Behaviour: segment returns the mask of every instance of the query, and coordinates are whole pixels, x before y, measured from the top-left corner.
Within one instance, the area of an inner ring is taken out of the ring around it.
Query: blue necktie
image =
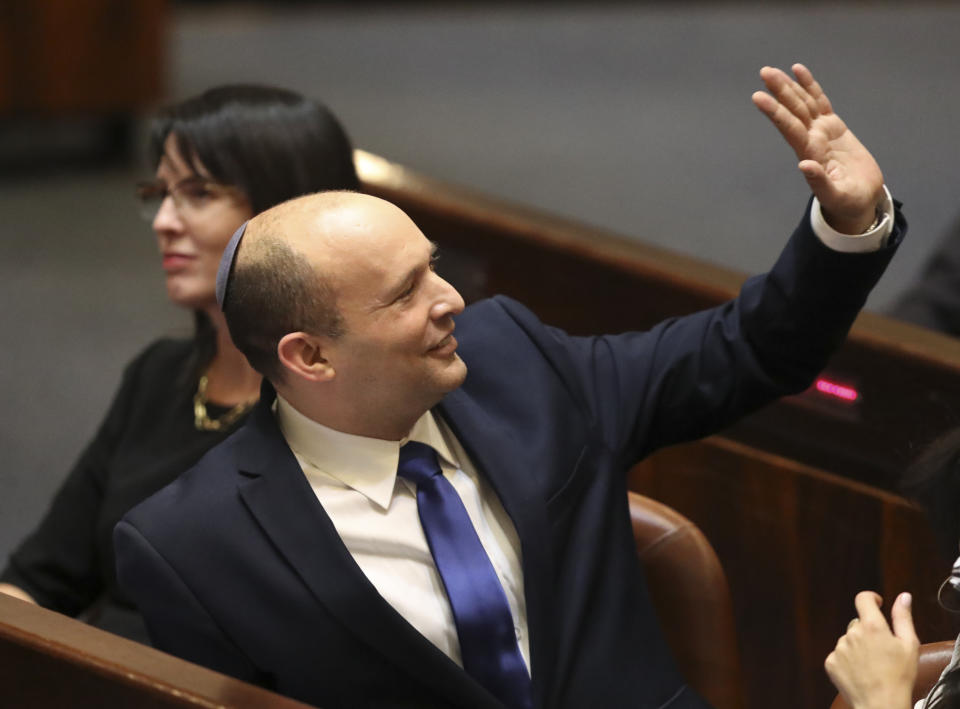
[[[532,705],[531,681],[515,637],[513,621],[505,593],[457,492],[441,472],[434,449],[425,444],[412,441],[401,447],[398,474],[416,484],[419,517],[434,560],[446,590],[457,629],[464,669],[506,705],[514,709],[529,709]]]

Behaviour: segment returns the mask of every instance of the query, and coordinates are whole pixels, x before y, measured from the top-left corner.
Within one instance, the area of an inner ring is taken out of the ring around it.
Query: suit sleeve
[[[265,684],[263,676],[246,656],[230,641],[173,568],[138,530],[125,519],[115,526],[114,539],[116,552],[118,581],[127,594],[138,601],[139,609],[147,621],[151,641],[157,648],[189,661],[248,682]]]
[[[856,316],[903,237],[907,226],[898,210],[888,246],[876,252],[857,254],[835,252],[816,239],[807,216],[791,237],[771,272],[747,280],[736,299],[711,309],[665,321],[649,331],[588,338],[573,337],[551,328],[548,335],[520,322],[571,388],[570,394],[584,410],[590,427],[606,438],[604,444],[622,455],[624,464],[632,464],[659,447],[710,435],[777,397],[806,389],[845,337]]]

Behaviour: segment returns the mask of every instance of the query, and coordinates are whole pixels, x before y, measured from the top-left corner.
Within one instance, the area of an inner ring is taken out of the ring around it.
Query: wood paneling
[[[0,4],[0,113],[7,115],[51,115],[128,113],[147,105],[160,95],[161,84],[166,1],[162,0],[16,0]]]
[[[900,591],[912,591],[917,631],[925,642],[954,637],[960,629],[955,618],[938,607],[935,601],[938,584],[948,574],[950,562],[940,558],[922,511],[898,496],[718,437],[660,451],[631,471],[631,487],[676,509],[699,526],[715,548],[729,579],[750,707],[827,707],[835,694],[821,664],[855,613],[853,598],[860,590],[873,589],[884,595],[886,609]]]

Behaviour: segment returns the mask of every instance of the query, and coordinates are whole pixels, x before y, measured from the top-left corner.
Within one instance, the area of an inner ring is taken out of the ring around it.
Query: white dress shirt
[[[519,540],[514,526],[493,490],[480,476],[448,426],[428,411],[417,421],[408,438],[398,442],[363,437],[339,432],[309,419],[278,395],[275,411],[280,428],[317,497],[351,555],[382,597],[419,632],[462,667],[461,653],[451,608],[419,520],[414,484],[397,476],[400,445],[414,439],[436,449],[443,474],[456,489],[500,580],[509,604],[519,648],[529,671],[529,643]]]
[[[878,250],[886,245],[887,240],[893,229],[894,215],[894,208],[892,196],[884,184],[884,196],[879,206],[879,212],[882,216],[878,224],[863,234],[859,235],[846,235],[836,231],[825,222],[818,198],[814,198],[811,207],[811,225],[814,232],[823,243],[835,251],[850,253],[864,253]]]

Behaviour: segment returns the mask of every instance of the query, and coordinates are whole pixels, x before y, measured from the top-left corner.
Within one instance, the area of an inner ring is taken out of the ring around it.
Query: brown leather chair
[[[940,676],[943,670],[950,660],[952,656],[955,641],[941,641],[943,642],[927,643],[920,646],[918,677],[913,690],[912,703],[925,698]],[[838,695],[831,705],[831,709],[851,709],[842,696]]]
[[[676,511],[650,498],[630,492],[629,503],[637,549],[662,628],[679,667],[690,685],[717,709],[741,709],[744,705],[744,689],[728,582],[714,550],[703,534],[692,522]]]

